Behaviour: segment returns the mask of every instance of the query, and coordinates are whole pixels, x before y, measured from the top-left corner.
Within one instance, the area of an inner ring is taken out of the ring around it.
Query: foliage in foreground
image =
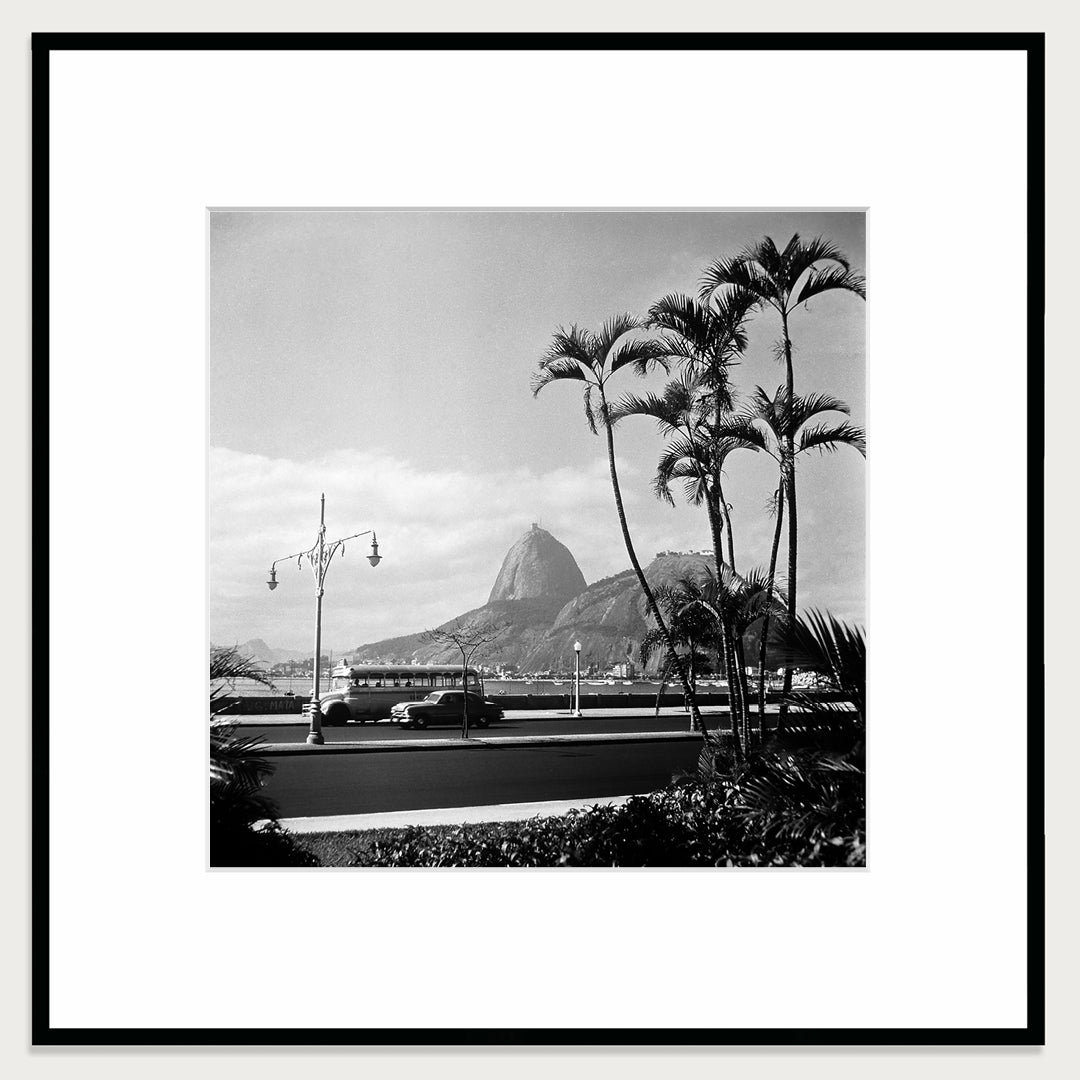
[[[802,751],[764,753],[731,773],[685,777],[658,792],[632,798],[620,807],[594,807],[555,818],[438,828],[413,827],[379,832],[310,836],[298,839],[325,864],[360,866],[504,866],[862,866],[865,862],[865,776],[862,769],[837,757]]]
[[[275,767],[259,754],[262,738],[238,734],[236,721],[215,710],[229,679],[252,678],[271,686],[260,665],[231,648],[213,648],[210,659],[210,745],[209,749],[211,866],[318,866],[317,860],[295,844],[294,839],[277,825],[275,804],[260,790]]]
[[[261,739],[237,734],[235,722],[212,718],[210,725],[210,834],[212,866],[315,866],[319,861],[296,845],[292,837],[278,826],[276,805],[260,791],[266,778],[275,767],[259,755]]]

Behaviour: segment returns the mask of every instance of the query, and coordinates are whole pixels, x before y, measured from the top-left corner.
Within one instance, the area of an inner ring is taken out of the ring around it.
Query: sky
[[[323,646],[340,652],[366,642],[423,630],[485,603],[508,547],[535,521],[570,548],[589,583],[629,567],[611,492],[604,439],[588,432],[577,383],[553,383],[534,399],[529,382],[556,329],[574,323],[594,330],[622,311],[642,316],[653,301],[673,291],[696,295],[701,272],[710,262],[768,234],[782,247],[794,231],[835,241],[860,273],[865,270],[865,216],[860,212],[761,212],[213,211],[209,226],[210,636],[219,645],[261,638],[274,648],[310,649],[314,634],[314,580],[307,565],[281,564],[274,593],[265,586],[270,562],[315,542],[321,493],[325,491],[328,540],[374,528],[384,559],[375,569],[365,559],[369,538],[351,542],[328,570],[323,609]],[[800,457],[800,606],[822,607],[855,622],[865,618],[865,461],[850,447],[833,455]],[[817,297],[791,317],[797,392],[829,392],[850,404],[853,422],[865,424],[865,303],[849,293]],[[697,550],[711,546],[705,513],[678,500],[675,508],[656,500],[649,485],[664,442],[651,421],[633,417],[616,428],[617,462],[631,534],[643,565],[659,550]],[[725,481],[739,568],[767,564],[773,526],[764,504],[776,485],[775,465],[765,456],[740,451],[729,460]],[[753,317],[748,350],[733,375],[736,391],[776,390],[784,375],[772,352],[781,327],[772,309]],[[663,373],[643,379],[623,370],[610,383],[617,393],[662,388]]]

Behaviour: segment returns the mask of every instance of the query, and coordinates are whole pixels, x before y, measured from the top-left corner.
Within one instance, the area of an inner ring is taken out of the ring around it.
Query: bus
[[[362,664],[348,666],[343,663],[331,671],[331,690],[320,696],[320,706],[324,723],[329,726],[344,724],[351,720],[361,722],[378,720],[390,716],[392,706],[399,702],[420,700],[436,690],[462,688],[462,666],[441,665]],[[467,668],[465,689],[483,696],[483,682],[476,669]]]

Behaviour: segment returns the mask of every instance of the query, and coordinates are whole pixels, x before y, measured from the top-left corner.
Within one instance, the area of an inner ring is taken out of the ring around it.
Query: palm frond
[[[699,298],[704,302],[708,302],[716,291],[726,286],[732,286],[743,291],[763,302],[773,302],[776,294],[775,283],[756,261],[749,259],[744,255],[717,260],[704,270],[700,279]]]
[[[812,609],[800,615],[789,625],[783,639],[774,651],[774,662],[819,672],[826,676],[833,687],[846,695],[861,718],[865,716],[866,641],[863,628],[845,623],[828,613]]]
[[[773,239],[769,236],[765,236],[761,240],[746,247],[743,252],[743,258],[756,264],[775,281],[779,281],[782,277],[786,266],[789,260],[791,251],[799,246],[801,242],[798,233],[794,233],[783,253],[779,251]]]
[[[235,701],[222,706],[221,700],[229,694],[235,681],[239,679],[252,680],[270,688],[274,687],[274,682],[267,674],[262,664],[246,654],[240,653],[237,646],[212,646],[210,650],[209,667],[209,710],[212,715],[226,713],[237,706]]]
[[[687,502],[699,506],[708,493],[708,479],[703,466],[690,457],[668,448],[661,456],[653,483],[654,494],[660,499],[674,505],[674,501],[670,489],[671,483],[677,480],[685,480],[684,491]]]
[[[674,463],[681,463],[688,471],[682,475],[696,475],[698,471],[709,473],[709,459],[707,446],[697,439],[685,434],[679,434],[670,440],[662,456],[661,461],[670,460]]]
[[[598,433],[595,415],[592,404],[591,395],[593,388],[591,385],[587,385],[584,392],[583,399],[584,412],[586,417],[587,424],[592,434],[597,435]]]
[[[530,385],[531,391],[534,397],[538,395],[543,388],[553,382],[571,380],[585,382],[590,382],[589,378],[579,361],[567,357],[545,361],[543,367],[533,374]]]
[[[791,420],[793,427],[796,431],[814,417],[826,412],[838,412],[850,415],[850,408],[846,403],[832,395],[824,393],[812,393],[805,395],[795,394],[793,407],[791,411]],[[787,399],[786,389],[782,389],[778,395],[781,405],[786,405]]]
[[[624,313],[608,318],[599,332],[593,337],[593,353],[595,357],[602,360],[611,353],[619,339],[627,333],[640,327],[640,320],[628,313]]]
[[[674,497],[671,492],[670,485],[673,478],[670,474],[665,474],[658,470],[652,482],[653,493],[658,500],[665,502],[672,506],[675,505]]]
[[[701,351],[695,343],[681,336],[669,332],[656,339],[662,343],[665,359],[671,362],[684,362],[688,365],[696,365],[700,363]]]
[[[792,310],[813,297],[828,291],[840,290],[852,292],[866,300],[865,278],[842,267],[827,267],[820,269],[811,269],[791,305]]]
[[[574,324],[568,329],[560,327],[555,331],[547,351],[539,362],[542,367],[552,362],[567,359],[574,360],[588,368],[594,368],[598,357],[598,352],[594,336],[587,330]]]
[[[743,325],[753,311],[760,307],[762,302],[761,298],[750,291],[736,286],[712,297],[712,310],[715,320],[721,324],[732,340],[736,334],[742,335],[738,348],[740,352],[746,347]]]
[[[786,416],[781,414],[786,395],[783,387],[779,388],[775,396],[771,396],[758,384],[744,406],[736,416],[737,421],[753,427],[758,423],[762,423],[778,444],[782,442],[787,421]]]
[[[640,395],[626,393],[610,405],[610,413],[613,423],[630,416],[639,415],[646,416],[663,421],[665,407],[662,398],[654,392],[650,392]]]
[[[673,293],[662,298],[650,307],[646,324],[652,328],[670,331],[682,338],[687,346],[700,357],[708,348],[712,340],[714,323],[713,315],[709,309],[686,295]]]
[[[728,451],[739,448],[741,443],[749,443],[749,448],[760,449],[768,449],[768,444],[763,434],[754,424],[755,416],[748,412],[740,412],[727,415],[715,422],[703,424],[702,428],[706,431],[710,441],[715,440],[728,445]]]
[[[672,415],[678,415],[684,419],[680,422],[689,422],[704,390],[708,389],[709,381],[707,377],[687,368],[681,372],[679,376],[669,381],[664,387],[663,398],[665,405]]]
[[[847,422],[832,425],[824,423],[800,430],[795,453],[800,453],[816,448],[820,453],[834,452],[842,445],[854,446],[865,458],[866,452],[865,430]]]
[[[785,249],[784,257],[794,276],[792,282],[806,270],[821,262],[835,262],[845,269],[849,269],[849,261],[838,246],[820,236],[804,243],[796,232]]]
[[[613,373],[630,364],[634,365],[639,375],[645,375],[653,366],[660,366],[667,372],[666,354],[663,343],[654,339],[635,339],[623,343],[607,354],[609,371]]]

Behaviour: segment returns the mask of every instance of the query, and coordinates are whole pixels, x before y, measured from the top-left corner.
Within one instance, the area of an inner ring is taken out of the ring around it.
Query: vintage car
[[[420,701],[405,701],[395,704],[391,710],[391,721],[399,723],[404,727],[426,728],[430,724],[460,724],[462,720],[464,693],[460,690],[443,690],[430,693]],[[485,699],[471,691],[468,696],[468,715],[470,724],[483,728],[493,721],[500,721],[503,716],[503,709],[496,703]]]

